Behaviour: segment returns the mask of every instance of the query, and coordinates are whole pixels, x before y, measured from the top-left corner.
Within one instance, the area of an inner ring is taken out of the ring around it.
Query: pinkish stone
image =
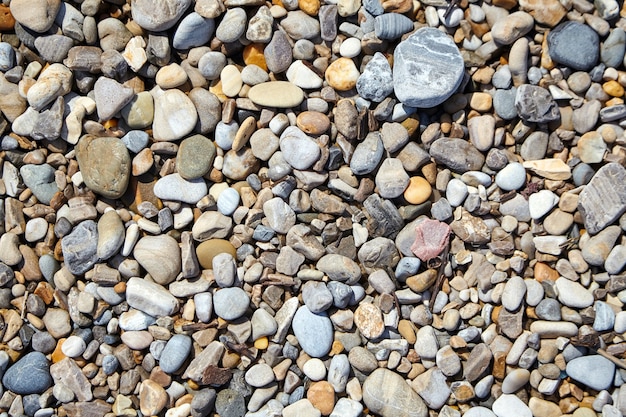
[[[416,238],[410,250],[421,260],[426,262],[440,255],[447,247],[449,243],[450,227],[446,223],[431,219],[427,219],[416,225]]]

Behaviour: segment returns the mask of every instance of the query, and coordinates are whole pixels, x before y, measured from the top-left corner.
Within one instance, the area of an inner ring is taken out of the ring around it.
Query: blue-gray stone
[[[52,255],[48,254],[43,254],[39,259],[39,267],[44,277],[48,282],[52,283],[54,275],[57,271],[61,269],[61,267],[56,259]]]
[[[439,105],[451,96],[460,86],[464,76],[465,68],[463,59],[456,45],[448,35],[434,28],[423,28],[418,30],[403,41],[399,43],[394,52],[394,69],[393,74],[395,95],[403,103],[409,106],[419,108],[429,108]]]
[[[413,30],[414,28],[413,21],[406,16],[396,13],[386,13],[375,17],[374,22],[374,28],[376,37],[383,40],[393,40],[398,39],[403,35]]]
[[[517,89],[516,87],[506,90],[500,89],[496,91],[493,97],[493,106],[495,111],[497,115],[506,120],[510,120],[517,117],[518,113],[515,104],[515,100],[517,93]]]
[[[96,223],[92,220],[86,220],[75,226],[71,233],[63,238],[61,242],[62,251],[65,265],[72,274],[77,275],[81,275],[91,269],[98,260],[97,251],[97,244],[98,236]]]
[[[146,132],[138,130],[132,130],[125,134],[121,139],[124,144],[128,150],[134,153],[138,153],[145,148],[146,148],[149,142],[149,136]]]
[[[159,364],[162,370],[167,373],[175,373],[181,368],[191,351],[192,345],[192,341],[189,336],[181,334],[176,334],[169,339],[161,355],[160,362]]]
[[[362,98],[376,102],[380,102],[393,92],[393,74],[390,64],[382,53],[376,52],[373,57],[366,66],[363,72],[359,77],[356,84],[357,91]]]
[[[210,39],[212,37],[215,30],[215,24],[213,19],[203,17],[199,14],[195,12],[192,12],[181,21],[173,37],[173,47],[176,49],[188,49],[206,44]]]
[[[614,326],[615,320],[615,313],[610,305],[604,302],[600,301],[596,301],[594,307],[595,312],[595,316],[593,325],[593,329],[598,332],[602,332],[612,330]]]
[[[235,320],[243,316],[250,302],[250,298],[244,290],[238,287],[232,287],[230,288],[223,288],[215,292],[213,299],[213,305],[215,313],[224,320]]]
[[[384,146],[381,138],[379,132],[370,132],[362,142],[358,144],[352,156],[350,163],[350,168],[355,175],[363,175],[371,173],[379,165],[384,153]]]
[[[262,225],[259,225],[254,229],[253,238],[255,241],[266,242],[270,241],[274,236],[276,232],[272,229],[266,226]]]
[[[576,165],[572,171],[572,176],[574,183],[577,187],[582,185],[586,185],[592,178],[595,173],[594,169],[589,165],[585,163],[580,163]]]
[[[621,28],[614,28],[602,44],[600,52],[601,61],[608,67],[612,67],[617,68],[623,61],[626,50],[626,32]]]
[[[332,295],[333,299],[333,305],[337,308],[341,309],[346,308],[349,304],[353,294],[352,288],[348,285],[338,281],[330,281],[327,285],[328,289]]]
[[[40,352],[32,352],[27,354],[10,367],[3,376],[2,382],[5,388],[19,395],[38,394],[42,393],[52,385],[52,378],[50,374],[50,365],[44,354]]]
[[[25,185],[30,188],[33,193],[42,204],[49,205],[55,193],[59,191],[54,178],[55,169],[48,164],[36,165],[29,164],[21,167],[20,172]]]
[[[330,351],[333,340],[333,326],[326,312],[320,313],[312,313],[306,305],[299,308],[294,316],[292,323],[292,327],[295,335],[301,347],[309,356],[318,358],[326,355]]]
[[[613,382],[615,371],[615,364],[609,360],[599,355],[591,355],[576,358],[567,363],[566,372],[572,379],[585,385],[592,389],[599,391],[609,388]]]
[[[0,141],[0,150],[6,151],[7,150],[15,150],[15,149],[19,148],[19,144],[17,140],[10,136],[6,135],[5,134]]]
[[[519,116],[526,122],[539,123],[546,123],[560,119],[560,114],[558,106],[547,89],[533,85],[525,84],[518,87],[515,99],[515,107]]]
[[[5,42],[0,42],[0,71],[5,72],[9,70],[15,66],[15,53],[12,47],[9,43]]]
[[[102,362],[102,368],[105,375],[112,375],[117,369],[119,365],[119,360],[115,356],[111,354],[108,354],[103,357]]]
[[[557,321],[561,320],[561,305],[558,300],[551,298],[544,298],[535,308],[535,312],[538,317],[543,320],[553,321]]]
[[[375,17],[385,13],[384,7],[382,5],[380,0],[363,0],[362,2],[363,6],[368,13]]]
[[[598,34],[588,25],[572,21],[567,21],[554,28],[547,36],[549,54],[553,61],[572,68],[572,69],[588,71],[597,63],[599,56],[599,48],[600,42]]]
[[[399,281],[403,282],[409,277],[413,275],[417,274],[421,263],[420,259],[416,257],[403,257],[398,263],[395,270],[395,276]]]
[[[193,417],[205,417],[209,415],[214,409],[217,394],[215,390],[210,388],[205,388],[201,390],[194,393],[191,403],[191,412]]]

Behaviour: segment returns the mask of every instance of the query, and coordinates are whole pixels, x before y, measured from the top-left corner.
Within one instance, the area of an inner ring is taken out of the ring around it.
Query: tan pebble
[[[560,274],[554,269],[542,262],[536,262],[534,269],[534,277],[536,281],[542,282],[547,280],[550,281],[555,281],[559,278]]]
[[[333,410],[335,403],[335,393],[331,384],[326,381],[319,381],[311,384],[307,392],[307,398],[315,408],[319,410],[323,416],[329,415]]]
[[[496,70],[488,66],[486,66],[477,70],[472,76],[472,80],[479,83],[483,84],[487,84],[490,83],[493,76]]]
[[[423,292],[429,288],[433,285],[437,277],[437,271],[434,269],[429,269],[419,274],[408,278],[407,277],[406,283],[413,292],[419,293]]]
[[[132,163],[132,176],[139,176],[146,173],[151,169],[154,162],[153,153],[150,148],[146,148],[141,151],[133,158]]]
[[[421,177],[411,177],[408,186],[404,192],[404,199],[411,204],[419,204],[423,203],[429,199],[431,195],[432,191],[432,187],[425,178]]]
[[[248,97],[253,103],[261,106],[287,108],[298,106],[304,100],[304,92],[297,86],[287,81],[271,81],[269,82],[261,83],[254,86],[248,91]]]
[[[184,69],[180,65],[176,63],[172,63],[172,64],[162,67],[157,73],[155,77],[155,81],[160,88],[166,89],[175,88],[182,85],[187,81],[188,77]]]
[[[243,83],[239,69],[234,65],[226,65],[222,70],[220,74],[221,85],[223,94],[229,97],[236,97],[239,93],[242,87]]]
[[[413,324],[408,320],[401,320],[398,325],[398,330],[401,335],[410,343],[408,344],[414,344],[416,340],[415,330]]]
[[[164,408],[167,403],[168,396],[164,388],[155,382],[149,379],[145,379],[141,384],[139,399],[140,401],[140,409],[142,413],[147,416],[157,415]]]
[[[325,75],[326,80],[330,86],[339,91],[346,91],[356,87],[356,82],[360,74],[353,60],[349,58],[339,58],[330,64],[326,70]]]
[[[299,128],[304,132],[311,135],[320,135],[326,132],[330,127],[330,119],[324,114],[319,112],[313,111],[304,111],[297,116],[296,123]]]
[[[485,112],[489,111],[492,107],[492,97],[489,93],[475,92],[471,94],[470,101],[470,105],[472,109],[481,112]]]
[[[249,139],[254,132],[256,127],[256,120],[254,116],[250,116],[243,121],[236,134],[233,143],[232,148],[235,152],[239,151],[242,147],[246,145]]]

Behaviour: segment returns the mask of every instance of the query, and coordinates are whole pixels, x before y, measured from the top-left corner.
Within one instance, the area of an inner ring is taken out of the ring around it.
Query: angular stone
[[[61,242],[62,251],[65,265],[72,274],[77,275],[83,274],[92,268],[98,260],[97,251],[97,243],[98,239],[97,226],[95,222],[91,220],[85,220],[76,226],[69,235],[65,236]]]
[[[598,170],[591,180],[584,188],[580,194],[578,205],[578,209],[582,215],[585,227],[589,233],[596,234],[603,229],[617,220],[626,210],[626,169],[621,165],[617,163],[608,163]]]
[[[440,138],[433,142],[430,149],[430,155],[434,158],[437,163],[442,164],[454,171],[460,173],[464,173],[468,171],[476,171],[481,169],[485,161],[484,155],[479,151],[468,141],[456,138]]]

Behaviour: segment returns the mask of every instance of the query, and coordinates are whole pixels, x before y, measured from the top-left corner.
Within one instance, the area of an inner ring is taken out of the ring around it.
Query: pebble
[[[497,20],[491,29],[491,34],[493,39],[497,44],[506,45],[512,44],[518,39],[526,34],[533,28],[534,20],[531,15],[523,11],[518,11],[511,14],[502,19]]]
[[[239,287],[232,287],[230,288],[223,288],[215,292],[213,299],[213,307],[216,315],[225,320],[235,320],[243,316],[248,308],[250,300],[249,295]]]
[[[439,31],[432,28],[423,28],[414,33],[396,47],[394,54],[394,69],[393,73],[394,89],[397,98],[405,105],[418,108],[431,107],[439,105],[453,94],[461,84],[464,69],[463,60],[456,46],[448,36]],[[438,74],[436,81],[430,78],[430,74]],[[417,68],[422,68],[418,73]]]
[[[126,191],[130,178],[130,157],[127,149],[120,139],[109,137],[98,137],[90,135],[86,135],[81,138],[76,146],[76,156],[84,182],[91,190],[108,198],[120,198]],[[100,159],[103,154],[109,155],[106,164],[100,163]]]
[[[356,83],[356,87],[357,91],[362,98],[376,102],[382,101],[393,92],[393,75],[391,67],[388,61],[382,53],[376,52],[373,57],[368,63],[363,71],[359,76]]]
[[[61,239],[61,247],[65,265],[72,274],[79,275],[84,274],[93,267],[98,260],[97,253],[97,226],[95,222],[91,220],[85,220],[74,227],[71,233]]]
[[[44,354],[40,352],[32,352],[27,354],[12,365],[5,371],[1,382],[5,388],[19,395],[41,394],[52,385],[52,378],[50,374],[50,365]]]
[[[502,189],[506,191],[516,190],[521,188],[525,184],[526,180],[526,171],[522,164],[516,162],[512,162],[505,167],[497,173],[495,180],[496,184]]]
[[[214,19],[206,18],[195,12],[192,12],[182,19],[173,36],[172,44],[175,49],[183,50],[198,46],[202,46],[208,42],[213,34],[215,29]]]
[[[330,86],[339,91],[348,91],[356,86],[360,73],[352,59],[344,57],[341,57],[331,63],[325,71],[325,79]]]
[[[550,58],[559,63],[571,67],[572,69],[588,71],[597,63],[600,52],[598,34],[588,26],[574,21],[568,21],[560,24],[551,31],[547,38]]]
[[[192,204],[196,203],[207,194],[207,187],[206,183],[202,178],[198,178],[191,180],[187,180],[177,173],[167,175],[159,179],[154,186],[153,193],[159,198],[164,200],[177,201]]]
[[[378,368],[371,374],[367,378],[363,384],[363,401],[370,411],[382,415],[390,417],[406,416],[425,417],[428,413],[428,409],[426,405],[418,395],[404,380],[401,376],[390,370],[383,368]]]
[[[133,256],[145,270],[149,273],[156,283],[162,285],[166,285],[172,282],[181,271],[181,265],[180,250],[176,241],[172,237],[165,235],[157,236],[145,236],[138,241],[133,250]],[[162,253],[167,253],[166,257]]]
[[[512,413],[518,416],[528,417],[532,417],[533,415],[531,411],[525,403],[516,396],[512,394],[502,394],[493,404],[492,409],[494,414],[498,417],[502,417],[510,415]]]
[[[568,376],[594,390],[601,390],[609,388],[613,382],[615,371],[615,365],[607,359],[599,355],[589,355],[580,357],[573,359],[567,363],[566,371]]]
[[[153,138],[157,141],[171,141],[180,139],[188,134],[192,131],[196,124],[198,117],[195,106],[188,96],[179,90],[175,89],[169,89],[171,90],[161,91],[154,95],[154,120],[152,125],[153,131]]]
[[[297,106],[304,100],[304,92],[297,86],[289,82],[281,81],[271,81],[258,84],[250,88],[248,92],[248,98],[254,103],[261,106],[271,107],[288,108]]]
[[[167,0],[161,3],[157,7],[149,1],[141,0],[133,4],[131,11],[133,20],[145,30],[156,32],[163,31],[169,29],[175,25],[183,14],[191,4],[191,0]]]
[[[614,221],[626,211],[626,188],[620,185],[624,183],[620,180],[626,176],[626,170],[621,165],[613,163],[609,163],[598,170],[591,180],[585,187],[580,194],[578,206],[583,218],[585,224],[585,228],[592,234],[596,234]]]
[[[306,305],[299,307],[293,318],[292,326],[295,335],[302,349],[311,357],[318,358],[325,356],[330,351],[334,337],[333,336],[333,330],[331,322],[325,312],[321,313],[312,313]]]

